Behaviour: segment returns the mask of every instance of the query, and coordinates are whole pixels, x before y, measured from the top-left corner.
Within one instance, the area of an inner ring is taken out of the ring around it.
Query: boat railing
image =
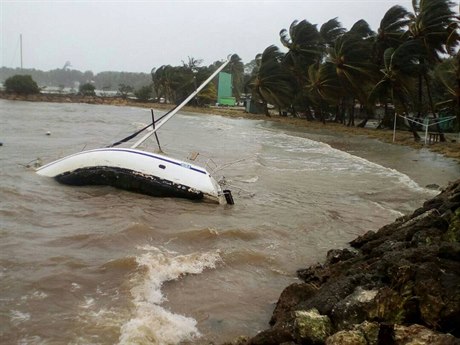
[[[190,152],[187,158],[189,161],[201,163],[199,164],[204,167],[209,173],[213,174],[213,172],[219,168],[219,165],[211,158],[203,155],[198,152],[194,151]]]

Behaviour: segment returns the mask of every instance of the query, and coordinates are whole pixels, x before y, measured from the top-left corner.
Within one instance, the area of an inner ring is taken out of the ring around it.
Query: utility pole
[[[23,68],[23,57],[22,42],[22,34],[20,34],[20,65],[22,71]]]

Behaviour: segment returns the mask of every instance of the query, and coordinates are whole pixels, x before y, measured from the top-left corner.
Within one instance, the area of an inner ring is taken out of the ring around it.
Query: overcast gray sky
[[[411,0],[365,0],[239,1],[234,0],[222,1],[188,1],[182,0],[158,1],[19,1],[0,0],[0,66],[20,67],[20,33],[23,38],[23,67],[45,70],[62,68],[67,61],[71,62],[72,68],[83,71],[90,70],[94,72],[109,71],[149,72],[152,68],[166,64],[179,65],[189,57],[203,60],[204,66],[225,58],[228,54],[237,53],[246,64],[271,44],[282,46],[279,40],[279,31],[290,26],[293,21],[306,19],[312,23],[320,25],[331,18],[338,17],[345,27],[350,28],[358,19],[365,19],[375,31],[384,14],[392,5],[399,4],[411,10]]]

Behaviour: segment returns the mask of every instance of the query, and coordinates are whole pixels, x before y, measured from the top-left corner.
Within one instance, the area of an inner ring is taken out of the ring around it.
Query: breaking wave
[[[119,344],[176,344],[182,341],[191,340],[201,335],[196,327],[196,319],[176,314],[160,306],[165,299],[160,288],[166,282],[178,279],[188,274],[198,274],[209,268],[215,268],[217,263],[221,260],[219,252],[195,253],[184,255],[151,246],[140,248],[146,252],[136,258],[140,271],[137,276],[133,278],[131,293],[133,299],[134,311],[131,319],[122,326]]]
[[[386,167],[350,153],[334,148],[329,144],[312,140],[307,138],[294,136],[282,133],[273,136],[276,140],[270,143],[279,149],[274,155],[273,152],[258,157],[258,162],[262,165],[276,171],[296,170],[303,171],[345,171],[349,174],[364,174],[376,175],[381,177],[394,179],[406,187],[414,191],[428,193],[435,195],[437,192],[422,187],[408,176],[394,169]],[[296,155],[288,155],[293,151]]]

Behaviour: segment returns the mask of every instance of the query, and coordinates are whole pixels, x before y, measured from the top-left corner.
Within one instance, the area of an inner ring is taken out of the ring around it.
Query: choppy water
[[[275,302],[283,288],[296,280],[295,270],[323,259],[328,249],[340,247],[368,230],[375,230],[404,213],[410,212],[434,193],[422,187],[428,183],[444,184],[460,176],[459,166],[427,151],[417,156],[413,151],[368,140],[306,133],[302,130],[263,122],[204,115],[181,114],[172,119],[159,133],[164,152],[183,159],[192,151],[199,152],[202,162],[223,169],[216,171],[217,177],[224,176],[233,191],[236,205],[222,206],[179,199],[153,198],[105,187],[73,187],[57,184],[54,180],[38,176],[28,165],[38,157],[45,163],[80,150],[105,146],[129,134],[149,121],[149,111],[134,108],[72,104],[53,104],[0,101],[0,164],[1,173],[0,196],[0,344],[164,344],[221,342],[242,334],[253,335],[259,330],[265,329]],[[346,141],[348,153],[331,148]]]

